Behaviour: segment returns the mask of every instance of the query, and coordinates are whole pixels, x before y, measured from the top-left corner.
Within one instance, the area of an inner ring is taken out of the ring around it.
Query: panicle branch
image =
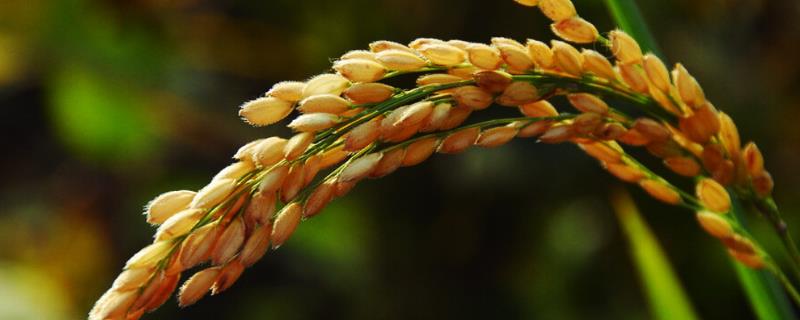
[[[773,183],[758,147],[750,141],[743,148],[733,120],[708,102],[697,80],[679,63],[670,71],[656,55],[642,52],[636,41],[621,30],[610,31],[606,40],[591,23],[579,17],[570,0],[515,0],[524,5],[537,7],[552,21],[551,30],[564,41],[553,40],[549,44],[529,38],[524,44],[512,39],[497,37],[486,43],[420,38],[406,45],[389,41],[373,41],[367,50],[350,50],[332,64],[333,73],[324,73],[303,81],[286,81],[275,84],[265,95],[243,104],[238,113],[249,125],[264,126],[279,122],[297,110],[300,114],[287,125],[297,133],[290,138],[268,137],[245,144],[233,156],[235,162],[220,171],[209,184],[198,191],[171,191],[158,196],[144,208],[148,223],[158,226],[153,243],[136,253],[90,313],[90,319],[134,319],[159,307],[177,288],[180,306],[193,304],[208,293],[218,294],[234,284],[245,268],[255,264],[270,248],[276,249],[285,244],[302,220],[319,214],[331,200],[345,195],[364,178],[380,178],[398,169],[422,163],[434,153],[457,154],[473,146],[492,148],[508,143],[513,137],[534,138],[543,143],[573,142],[619,180],[636,184],[657,200],[694,210],[701,228],[721,241],[735,259],[755,269],[773,263],[729,212],[731,205],[729,190],[746,193],[757,201],[769,202]],[[686,193],[635,160],[622,147],[643,147],[677,175],[696,179],[695,194]],[[495,105],[516,108],[523,116],[464,124],[471,114]],[[418,74],[416,88],[395,88],[383,82],[398,75]],[[547,99],[563,94],[578,114],[557,110]],[[611,56],[591,49],[578,49],[569,43],[592,44],[599,42]],[[202,267],[178,288],[180,275],[198,266]]]

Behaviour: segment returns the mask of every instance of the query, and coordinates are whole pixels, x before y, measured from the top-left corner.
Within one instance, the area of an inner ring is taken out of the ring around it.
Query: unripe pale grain
[[[551,30],[559,37],[567,41],[584,44],[587,43],[592,43],[596,41],[599,35],[598,31],[593,24],[579,17],[575,16],[570,18],[554,22],[551,26]]]
[[[306,84],[304,88],[302,97],[305,98],[316,95],[325,94],[339,95],[351,84],[348,80],[340,75],[334,74],[320,74],[310,79]]]
[[[188,207],[196,193],[193,191],[181,190],[179,191],[172,191],[161,194],[147,204],[146,207],[145,213],[147,217],[147,222],[151,224],[160,224],[162,223],[175,214]]]
[[[383,65],[373,60],[361,59],[348,59],[346,60],[339,60],[334,63],[333,68],[343,76],[353,82],[373,82],[382,79],[385,74],[386,70]]]
[[[326,94],[319,95],[314,95],[302,100],[297,108],[300,112],[308,114],[313,113],[319,113],[340,114],[350,109],[350,103],[346,100],[338,95]]]
[[[285,206],[280,212],[275,219],[270,240],[272,248],[275,249],[279,248],[292,234],[295,230],[301,219],[302,209],[300,204],[296,202],[292,202]]]
[[[248,123],[255,126],[264,126],[272,124],[281,120],[287,116],[292,111],[293,103],[289,101],[284,100],[274,97],[262,97],[247,102],[242,105],[239,111],[239,115]]]

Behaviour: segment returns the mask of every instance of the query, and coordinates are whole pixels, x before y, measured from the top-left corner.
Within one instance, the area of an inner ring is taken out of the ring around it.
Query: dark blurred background
[[[260,137],[289,134],[283,127],[251,128],[237,118],[237,105],[264,93],[275,81],[304,79],[327,70],[331,59],[381,38],[405,43],[419,36],[486,42],[493,36],[552,39],[546,19],[537,11],[506,1],[343,0],[337,1],[163,1],[27,0],[0,2],[0,194],[0,319],[81,319],[123,266],[127,258],[150,241],[153,230],[140,214],[145,203],[163,191],[201,188],[242,143]],[[435,156],[425,163],[379,180],[363,182],[348,197],[336,201],[321,215],[301,225],[293,239],[245,273],[232,289],[181,311],[172,299],[148,319],[312,319],[489,318],[512,319],[642,319],[651,317],[623,236],[608,203],[609,190],[619,185],[593,161],[569,145],[541,145],[527,139],[494,150],[473,150],[458,156]],[[735,118],[744,139],[757,141],[776,180],[775,195],[795,232],[800,232],[800,8],[797,1],[738,0],[638,1],[669,61],[682,61],[701,82],[712,102]],[[636,189],[629,188],[664,247],[701,318],[752,318],[724,250],[698,229],[690,212],[655,202]],[[605,31],[613,27],[602,1],[576,0],[579,13]],[[750,216],[757,235],[779,251],[764,224]]]

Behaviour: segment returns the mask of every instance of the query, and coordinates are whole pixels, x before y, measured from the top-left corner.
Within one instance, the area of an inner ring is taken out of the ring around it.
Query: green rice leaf
[[[698,319],[691,304],[660,245],[657,239],[641,216],[635,204],[627,192],[620,189],[612,194],[611,202],[623,232],[629,244],[631,256],[637,269],[651,309],[651,313],[654,319],[683,319],[687,320]]]

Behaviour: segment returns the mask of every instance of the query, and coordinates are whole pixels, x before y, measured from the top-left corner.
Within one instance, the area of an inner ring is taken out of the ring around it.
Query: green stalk
[[[785,293],[780,290],[775,278],[769,276],[767,271],[747,268],[732,260],[731,260],[737,273],[738,278],[749,301],[759,319],[796,319],[789,306]],[[615,21],[619,27],[636,39],[639,43],[643,50],[648,50],[663,58],[658,46],[636,4],[633,0],[605,0],[606,5]],[[736,194],[732,192],[731,196],[733,204],[732,212],[741,223],[743,217],[741,205]],[[741,228],[745,228],[743,222]]]

